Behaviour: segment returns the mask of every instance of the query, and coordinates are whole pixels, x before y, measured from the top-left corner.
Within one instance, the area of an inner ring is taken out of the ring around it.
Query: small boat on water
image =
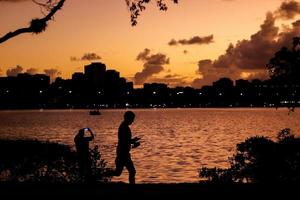
[[[101,115],[101,112],[98,110],[93,110],[88,113],[91,115]]]

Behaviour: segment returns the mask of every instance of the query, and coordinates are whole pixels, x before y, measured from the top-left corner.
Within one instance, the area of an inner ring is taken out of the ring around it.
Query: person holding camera
[[[82,128],[84,129],[80,129],[77,135],[75,136],[74,141],[75,143],[78,160],[79,168],[79,172],[82,178],[86,179],[88,181],[91,177],[91,159],[89,149],[89,143],[93,140],[95,136],[93,132],[92,132],[90,128]],[[90,135],[88,136],[85,135],[86,132],[89,132]]]
[[[131,148],[135,148],[139,146],[140,146],[139,137],[136,137],[132,138],[132,134],[129,126],[133,123],[135,118],[135,114],[131,111],[127,111],[124,115],[124,119],[120,126],[118,130],[118,137],[117,154],[115,162],[116,166],[116,170],[111,173],[112,176],[119,176],[121,175],[124,168],[125,166],[129,173],[129,183],[131,184],[135,184],[135,176],[136,172],[130,153]]]

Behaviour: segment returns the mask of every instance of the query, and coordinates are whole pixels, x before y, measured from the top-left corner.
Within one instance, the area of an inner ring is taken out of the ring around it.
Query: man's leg
[[[129,172],[129,183],[131,184],[135,184],[135,177],[136,171],[132,160],[131,159],[130,155],[128,159],[126,162],[126,167]]]
[[[122,173],[124,166],[124,160],[120,158],[117,157],[115,162],[116,166],[116,168],[113,174],[113,176],[120,176]]]

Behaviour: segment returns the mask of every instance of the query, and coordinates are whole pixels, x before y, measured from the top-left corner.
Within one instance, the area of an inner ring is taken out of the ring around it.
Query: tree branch
[[[130,12],[131,16],[131,25],[133,26],[137,25],[137,20],[141,12],[145,10],[146,8],[146,6],[144,6],[152,1],[150,0],[125,0],[128,8]],[[155,1],[158,8],[162,11],[166,11],[168,8],[166,1],[167,0],[153,0]],[[180,1],[178,0],[168,0],[176,4]]]
[[[6,34],[0,38],[0,44],[3,43],[8,40],[21,34],[28,33],[33,33],[38,34],[42,32],[46,29],[47,25],[47,22],[52,19],[56,12],[64,6],[65,0],[60,0],[56,5],[52,7],[49,13],[43,18],[37,19],[33,19],[30,23],[29,27],[23,28],[18,29],[12,32],[10,32]],[[51,3],[51,1],[48,2]]]

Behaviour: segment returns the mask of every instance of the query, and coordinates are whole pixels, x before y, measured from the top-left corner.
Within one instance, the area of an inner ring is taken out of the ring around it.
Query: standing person
[[[83,128],[85,129],[80,129],[77,135],[75,136],[74,140],[76,148],[78,158],[79,170],[81,177],[88,181],[90,180],[91,176],[91,159],[89,149],[89,142],[93,140],[94,139],[94,135],[90,128]],[[88,131],[90,134],[90,136],[85,136],[85,132]]]
[[[120,176],[122,173],[124,167],[126,167],[129,173],[129,183],[131,184],[135,184],[135,176],[136,172],[130,153],[131,148],[135,148],[139,146],[140,142],[139,143],[140,138],[136,137],[132,138],[132,134],[129,126],[133,123],[135,118],[135,114],[131,111],[127,111],[124,115],[124,119],[120,126],[118,130],[118,139],[117,154],[115,162],[116,166],[116,167],[115,171],[110,175],[115,176]]]

